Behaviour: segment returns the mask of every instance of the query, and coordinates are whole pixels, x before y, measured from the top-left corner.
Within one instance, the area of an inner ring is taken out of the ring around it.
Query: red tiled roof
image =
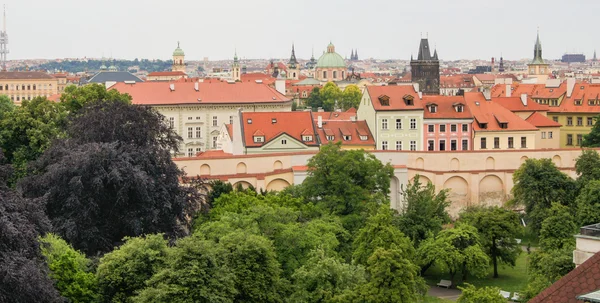
[[[425,106],[424,113],[424,119],[470,119],[474,118],[464,100],[464,96],[440,96],[426,95],[422,97],[422,102],[426,105],[430,103],[438,105],[435,113],[431,113],[429,109]],[[457,112],[455,108],[456,104],[463,104],[463,112]]]
[[[546,289],[528,302],[531,303],[577,303],[582,301],[577,300],[576,297],[600,289],[600,253],[596,253],[596,254]]]
[[[197,157],[204,158],[208,158],[220,156],[229,156],[233,154],[227,153],[226,153],[222,150],[208,150],[206,151],[197,153],[196,156]]]
[[[284,133],[309,146],[318,146],[317,137],[313,123],[311,112],[307,111],[301,111],[299,112],[246,112],[242,113],[242,130],[244,137],[246,147],[259,147],[278,137]],[[253,135],[258,132],[263,137],[265,142],[254,142]],[[302,140],[302,135],[311,135],[313,140],[307,142]],[[251,123],[247,122],[251,119]]]
[[[391,86],[367,86],[366,88],[372,102],[373,106],[376,111],[385,111],[408,110],[423,110],[422,102],[419,98],[418,94],[412,85],[393,85]],[[380,105],[382,104],[378,98],[381,96],[389,96],[389,106]],[[413,96],[413,105],[406,105],[404,98],[406,96]]]
[[[571,97],[565,97],[557,109],[557,107],[551,107],[549,112],[561,112],[592,113],[596,114],[600,113],[600,84],[592,84],[585,82],[578,83],[575,83]],[[576,105],[576,102],[580,102],[580,105]],[[592,105],[590,105],[589,101],[592,101]]]
[[[511,86],[511,96],[519,96],[522,94],[526,94],[531,97],[535,99],[555,99],[566,93],[566,89],[567,87],[565,82],[562,82],[559,87],[548,87],[544,84],[529,84],[513,83]],[[506,84],[498,84],[493,86],[491,92],[493,97],[506,97]]]
[[[475,120],[473,124],[473,129],[476,131],[499,131],[503,130],[510,131],[520,131],[537,130],[537,128],[497,103],[492,101],[487,101],[482,93],[477,93],[469,92],[464,94],[465,100]],[[500,126],[498,120],[508,122],[507,128],[503,129]],[[479,123],[487,123],[487,128],[483,129],[479,126]]]
[[[533,125],[537,127],[560,127],[561,125],[560,123],[556,122],[544,115],[538,112],[535,112],[529,116],[526,120],[528,122]]]
[[[111,88],[117,90],[122,93],[127,93],[132,96],[132,104],[153,105],[196,104],[224,104],[247,103],[281,103],[290,101],[290,99],[276,91],[275,89],[263,84],[244,82],[229,83],[225,82],[205,82],[200,83],[184,82],[180,83],[166,82],[144,82],[132,84],[118,83]],[[169,88],[172,84],[174,87],[174,92]],[[197,83],[199,90],[194,90]]]
[[[356,109],[352,108],[344,112],[313,112],[313,116],[315,120],[320,116],[321,117],[323,121],[340,120],[345,121],[349,121],[353,118],[351,117],[356,117]]]
[[[458,75],[454,75],[442,76],[440,78],[440,88],[470,88],[475,86],[474,82],[472,78],[472,75],[466,74],[456,74]]]
[[[68,73],[56,73],[51,75],[54,77],[57,78],[66,78],[68,75]]]
[[[240,78],[241,82],[255,82],[256,80],[260,80],[265,84],[271,84],[275,83],[276,79],[270,75],[263,73],[246,73],[248,74],[244,74],[240,75]]]
[[[520,96],[516,96],[514,97],[492,97],[492,101],[496,102],[509,110],[513,112],[528,111],[548,111],[548,106],[546,105],[539,104],[532,99],[527,95],[527,105],[524,105],[522,101]]]
[[[287,71],[287,65],[281,62],[275,62],[277,63],[273,63],[278,67],[279,70],[283,70]],[[272,69],[273,67],[271,63],[269,63],[266,67],[265,69],[268,70]]]
[[[186,73],[185,73],[181,71],[164,71],[162,72],[152,72],[147,75],[149,77],[168,76],[186,76]]]
[[[334,136],[334,140],[330,142],[342,142],[343,145],[354,145],[375,146],[375,141],[365,121],[340,121],[331,120],[323,122],[322,128],[316,130],[319,134],[322,144],[326,144],[328,141],[326,136]],[[343,135],[350,136],[350,140],[343,140]],[[361,140],[360,136],[367,136],[367,140]]]
[[[47,97],[48,100],[55,102],[59,102],[60,100],[61,95],[59,92],[58,94],[54,94]]]
[[[233,125],[231,124],[227,124],[225,125],[230,139],[233,140]]]

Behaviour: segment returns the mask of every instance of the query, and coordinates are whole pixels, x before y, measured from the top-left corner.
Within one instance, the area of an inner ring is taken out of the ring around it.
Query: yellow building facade
[[[4,72],[0,72],[0,94],[8,96],[15,104],[19,104],[24,100],[30,100],[36,97],[48,97],[57,94],[59,85],[58,80],[50,75],[42,72],[34,72],[30,71],[22,72]]]

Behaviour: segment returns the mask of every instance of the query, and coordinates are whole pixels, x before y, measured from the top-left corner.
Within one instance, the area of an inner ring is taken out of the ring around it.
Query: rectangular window
[[[188,116],[188,120],[192,120],[192,119],[191,115],[189,118]]]
[[[514,141],[513,137],[509,137],[508,140],[508,148],[514,148]]]
[[[494,137],[494,147],[495,149],[499,149],[500,147],[500,138],[498,137]]]
[[[416,151],[416,141],[410,141],[410,150],[412,151]]]
[[[434,151],[434,140],[428,140],[428,151]]]
[[[587,126],[592,126],[593,124],[593,119],[592,117],[588,117],[587,120]]]
[[[233,122],[234,116],[229,116],[229,124],[233,124]]]
[[[287,144],[287,140],[286,139],[282,139],[281,142],[282,145],[286,145]]]
[[[402,129],[402,120],[400,119],[396,119],[396,129],[398,130]]]
[[[445,140],[440,140],[439,143],[439,150],[441,151],[445,151],[446,149],[446,144]]]
[[[388,142],[386,141],[382,141],[382,150],[388,150]]]
[[[202,151],[201,148],[196,148],[196,154],[200,153]]]
[[[200,138],[202,137],[201,134],[201,127],[196,127],[196,138]]]
[[[410,119],[410,128],[414,130],[415,129],[417,129],[416,120],[417,119]]]
[[[192,127],[188,127],[188,138],[193,138],[193,129]]]
[[[435,125],[431,124],[429,125],[428,126],[428,132],[433,133],[435,130]]]
[[[213,136],[212,139],[212,148],[216,148],[217,146],[217,136]]]
[[[452,151],[456,151],[457,149],[457,140],[451,140],[451,149]]]
[[[188,157],[192,157],[194,156],[194,152],[193,148],[188,148]]]
[[[446,132],[446,125],[444,124],[440,124],[440,132]]]
[[[553,132],[549,131],[548,134],[548,139],[552,139],[553,137]]]
[[[558,116],[553,116],[552,118],[554,122],[558,122]]]
[[[382,119],[382,125],[381,123],[382,130],[387,130],[388,128],[388,120],[386,119]]]
[[[396,144],[396,150],[402,150],[402,141],[396,141],[395,146]]]
[[[463,139],[462,142],[462,150],[468,150],[468,141],[467,139]]]
[[[527,148],[527,144],[526,137],[521,137],[521,148]]]
[[[573,135],[571,134],[567,134],[567,141],[566,145],[573,145]]]
[[[214,126],[218,126],[218,120],[217,116],[213,116],[212,119],[212,125]]]
[[[323,71],[323,77],[321,78],[326,79],[327,79],[327,71]]]
[[[484,137],[485,138],[481,138],[481,149],[486,149],[487,147],[486,142],[486,138]]]
[[[329,141],[333,141],[335,137],[336,136],[329,135],[325,137],[327,138],[326,139]]]
[[[571,117],[567,117],[567,124],[568,126],[572,126],[573,124],[573,118]]]
[[[541,138],[544,139],[546,138],[546,132],[542,132],[541,134]]]
[[[450,127],[450,131],[453,132],[457,132],[457,125],[455,124],[451,124]]]
[[[468,124],[462,124],[462,131],[464,132],[468,132]]]
[[[577,117],[577,126],[583,126],[583,118],[581,117]]]
[[[337,77],[337,71],[333,71],[333,78],[336,79]]]
[[[174,126],[175,119],[174,117],[170,117],[169,120],[169,124],[170,128],[172,128],[173,130]]]
[[[583,137],[582,134],[578,134],[577,137],[577,146],[581,146],[582,144]]]

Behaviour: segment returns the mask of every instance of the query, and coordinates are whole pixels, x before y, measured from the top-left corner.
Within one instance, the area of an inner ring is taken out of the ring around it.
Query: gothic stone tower
[[[431,56],[428,40],[427,38],[421,40],[417,59],[415,60],[411,57],[411,66],[412,82],[419,84],[419,88],[422,93],[426,95],[439,95],[440,91],[439,87],[440,83],[439,62],[436,49],[433,54],[435,55]]]
[[[287,77],[288,79],[297,80],[299,79],[300,70],[299,68],[299,64],[296,58],[295,53],[294,44],[292,44],[292,48],[291,55],[290,59],[288,63],[288,68]]]

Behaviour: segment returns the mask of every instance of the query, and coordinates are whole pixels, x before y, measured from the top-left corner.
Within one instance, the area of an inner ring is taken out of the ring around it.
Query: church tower
[[[180,47],[179,42],[178,43],[177,48],[174,50],[173,55],[173,59],[172,70],[173,72],[180,71],[184,73],[186,72],[185,62],[184,59],[185,55],[183,51]]]
[[[417,60],[414,60],[411,55],[411,63],[410,61],[411,68],[412,82],[418,83],[420,92],[426,95],[439,95],[440,91],[439,87],[440,83],[439,61],[437,51],[435,49],[433,56],[431,54],[427,37],[421,39]]]
[[[298,80],[299,78],[300,71],[298,62],[296,58],[295,53],[294,44],[292,44],[292,48],[290,60],[289,60],[288,64],[287,79]]]
[[[505,72],[505,69],[502,55],[501,54],[499,65],[498,71],[501,73]]]
[[[528,64],[528,69],[529,75],[538,76],[544,75],[547,76],[550,72],[548,68],[549,64],[545,63],[542,57],[542,48],[539,36],[539,29],[538,31],[536,41],[534,48],[534,57],[531,63]]]
[[[237,81],[241,81],[241,74],[240,63],[238,59],[237,52],[238,51],[235,51],[234,60],[232,66],[232,80]]]

